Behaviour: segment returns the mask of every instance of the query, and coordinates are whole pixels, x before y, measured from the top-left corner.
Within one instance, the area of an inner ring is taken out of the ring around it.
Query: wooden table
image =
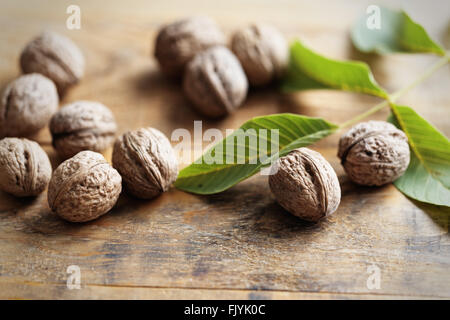
[[[50,212],[44,194],[34,199],[18,199],[0,192],[0,298],[24,299],[121,298],[195,298],[271,299],[336,298],[450,298],[450,239],[448,234],[449,212],[419,205],[406,198],[391,185],[379,188],[357,187],[348,180],[336,158],[338,133],[312,147],[323,153],[337,171],[342,187],[342,201],[337,213],[318,224],[306,223],[288,214],[273,199],[265,177],[259,175],[221,194],[210,196],[197,196],[173,189],[153,201],[140,201],[123,194],[112,211],[98,220],[83,224],[66,223]],[[2,1],[0,23],[0,83],[1,87],[19,75],[18,58],[24,44],[44,28],[67,34],[82,48],[87,60],[87,76],[63,99],[62,104],[81,99],[97,100],[112,108],[121,131],[146,126],[154,126],[168,135],[176,128],[192,129],[194,120],[202,118],[189,107],[178,85],[163,78],[151,54],[156,31],[161,24],[186,15],[206,14],[216,19],[228,35],[233,29],[253,21],[271,22],[291,39],[299,37],[316,50],[333,58],[365,60],[370,64],[378,81],[390,91],[401,88],[438,58],[425,55],[396,55],[381,57],[360,54],[352,48],[349,38],[350,26],[372,1],[228,1],[223,3],[202,1],[78,1],[82,14],[81,30],[69,30],[65,28],[66,7],[74,1]],[[244,106],[235,114],[221,121],[203,121],[204,128],[236,128],[248,118],[282,111],[321,117],[339,123],[366,110],[380,100],[362,95],[325,90],[282,95],[274,87],[263,90],[251,91]],[[445,67],[402,98],[400,102],[413,107],[446,134],[450,135],[449,110],[449,68]],[[427,28],[433,37],[448,46],[449,1],[404,1],[407,11]],[[52,148],[48,128],[34,137],[48,153],[55,168],[60,162]],[[78,265],[81,271],[81,290],[69,290],[66,286],[69,265]],[[379,268],[380,289],[366,286],[372,267]],[[372,119],[385,119],[389,112],[385,110],[375,115]],[[111,149],[104,153],[110,159]]]

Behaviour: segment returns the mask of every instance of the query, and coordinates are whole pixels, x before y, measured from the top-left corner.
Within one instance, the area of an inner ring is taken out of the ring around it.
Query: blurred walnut
[[[122,176],[126,189],[133,195],[140,198],[149,199],[154,197],[168,190],[171,184],[176,180],[178,172],[177,163],[177,159],[169,141],[163,133],[153,128],[142,128],[135,131],[129,131],[118,138],[115,143],[112,157],[113,165],[119,172]]]
[[[21,76],[10,83],[4,90],[0,107],[0,137],[11,136],[27,136],[36,132],[47,125],[51,117],[58,107],[59,100],[55,85],[51,80],[39,74],[30,74]]]
[[[404,173],[409,164],[410,154],[407,136],[393,125],[383,121],[370,121],[357,124],[340,138],[338,155],[345,170],[351,180],[361,185],[374,186],[379,186],[394,181]]]
[[[233,34],[232,41],[232,50],[238,58],[244,69],[250,84],[254,86],[259,86],[267,84],[275,78],[279,78],[283,73],[288,63],[289,52],[287,42],[281,33],[271,26],[262,24],[254,24],[238,31]]]
[[[82,53],[78,47],[68,38],[53,32],[44,32],[27,44],[20,57],[20,65],[24,73],[39,73],[44,75],[54,81],[61,95],[67,88],[79,82],[84,73],[84,58]]]
[[[90,151],[84,151],[60,164],[54,172],[49,184],[48,195],[48,202],[51,209],[61,217],[66,220],[73,222],[85,222],[95,219],[109,211],[115,204],[121,192],[121,184],[122,180],[119,174],[105,159],[101,154]]]
[[[5,138],[0,141],[0,189],[6,192],[19,197],[35,196],[44,191],[51,177],[52,169],[48,156],[40,146],[36,142],[25,139],[13,138]]]
[[[53,116],[50,123],[50,129],[53,140],[53,146],[61,157],[68,158],[83,150],[90,150],[100,152],[107,148],[113,143],[117,127],[114,117],[110,110],[101,103],[89,101],[77,101],[63,107],[57,112]]]
[[[324,217],[330,215],[335,212],[340,202],[341,195],[341,191],[338,179],[334,170],[328,162],[319,153],[307,148],[299,148],[280,158],[274,166],[275,173],[269,176],[269,183],[271,190],[279,204],[288,211],[294,215],[306,220],[315,222]]]
[[[236,109],[241,106],[245,99],[247,94],[248,84],[245,74],[238,60],[230,50],[225,47],[218,46],[206,50],[198,54],[191,60],[186,69],[183,82],[183,88],[186,95],[199,112],[209,117],[214,118],[220,117],[233,112]]]
[[[173,76],[181,76],[185,66],[195,54],[212,46],[225,44],[225,37],[214,21],[206,17],[192,17],[177,21],[162,28],[159,32],[156,40],[155,49],[155,56],[159,63],[162,70],[167,74]]]

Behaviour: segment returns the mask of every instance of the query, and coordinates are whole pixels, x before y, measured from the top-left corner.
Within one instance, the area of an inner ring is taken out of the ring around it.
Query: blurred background
[[[179,127],[192,127],[192,120],[200,117],[187,104],[181,92],[161,75],[153,55],[153,46],[156,33],[161,25],[189,15],[207,15],[216,20],[227,36],[235,29],[253,22],[265,22],[274,25],[289,39],[299,38],[318,52],[333,58],[364,60],[371,64],[377,81],[391,92],[400,88],[419,72],[434,61],[435,57],[424,55],[392,55],[385,59],[370,55],[364,55],[354,50],[350,40],[350,28],[370,4],[383,4],[392,8],[401,8],[407,11],[413,19],[422,24],[433,38],[447,46],[449,42],[450,2],[445,0],[420,1],[416,0],[372,1],[350,0],[337,1],[323,0],[307,1],[231,0],[223,2],[201,0],[185,1],[180,0],[148,1],[138,0],[116,1],[46,1],[2,0],[1,5],[0,30],[0,87],[19,74],[18,57],[26,42],[44,29],[54,30],[70,37],[80,46],[86,56],[87,66],[85,79],[64,98],[68,101],[75,99],[101,97],[102,102],[111,108],[119,119],[120,131],[133,122],[136,126],[158,124],[166,134]],[[242,119],[263,114],[292,111],[314,116],[332,116],[331,120],[337,122],[344,121],[373,104],[374,98],[349,93],[316,91],[297,94],[282,98],[268,89],[255,95],[251,92],[245,107],[238,111],[237,115],[225,118],[218,127],[235,128],[241,124]],[[449,136],[450,130],[447,125],[448,111],[444,108],[429,107],[437,103],[450,102],[448,92],[443,92],[438,84],[448,80],[448,72],[440,72],[408,94],[401,102],[411,102],[427,119],[432,111],[435,124]],[[71,3],[81,7],[81,30],[70,30],[66,28],[67,8]],[[351,104],[348,113],[336,112]],[[119,108],[120,104],[133,108],[133,113],[127,108]]]

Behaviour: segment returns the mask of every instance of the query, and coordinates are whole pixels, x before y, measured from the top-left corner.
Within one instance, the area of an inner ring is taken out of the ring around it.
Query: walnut
[[[126,189],[133,195],[139,198],[148,199],[152,198],[168,190],[171,184],[176,180],[178,172],[177,163],[177,159],[169,141],[163,133],[153,128],[144,128],[127,132],[118,138],[115,143],[112,158],[113,165],[119,172],[122,176]]]
[[[351,180],[360,185],[374,186],[378,186],[392,182],[402,175],[408,167],[410,156],[407,136],[392,124],[382,121],[370,121],[357,124],[340,138],[338,155],[345,170]]]
[[[52,168],[48,157],[44,150],[36,142],[23,138],[5,138],[0,141],[0,189],[6,192],[19,197],[35,196],[43,192],[47,186],[51,176]]]
[[[29,74],[20,77],[8,84],[4,91],[1,102],[0,109],[0,137],[11,136],[28,136],[38,131],[48,124],[51,117],[58,107],[59,100],[56,88],[53,82],[47,78],[39,74]]]
[[[269,176],[269,183],[271,190],[279,204],[288,211],[294,215],[306,220],[315,222],[324,217],[330,215],[335,212],[340,202],[341,195],[341,191],[338,179],[334,170],[328,162],[319,153],[307,148],[299,148],[280,158],[275,165],[276,172]]]
[[[90,151],[83,151],[60,164],[53,174],[49,184],[48,195],[48,202],[51,209],[61,217],[66,220],[73,222],[86,222],[97,218],[107,213],[116,203],[122,188],[121,184],[122,180],[120,175],[105,159],[101,154]]]
[[[157,35],[155,47],[155,56],[158,61],[163,72],[171,76],[181,76],[185,66],[192,57],[199,52],[215,45],[221,45],[225,44],[225,38],[223,34],[219,29],[214,21],[206,17],[192,17],[177,21],[162,28]]]
[[[271,26],[262,24],[253,24],[234,33],[231,44],[232,50],[236,55],[240,61],[248,78],[250,84],[254,86],[259,86],[266,85],[274,79],[282,76],[288,64],[289,51],[287,42],[281,33],[276,29]]]
[[[24,73],[39,73],[44,75],[54,81],[60,94],[63,94],[67,88],[79,82],[84,73],[84,58],[82,53],[78,47],[68,38],[53,32],[46,31],[41,34],[28,43],[21,54],[20,61],[21,68]]]
[[[244,72],[238,60],[230,50],[225,47],[218,46],[206,50],[196,55],[189,63],[186,69],[183,83],[183,87],[185,94],[199,112],[211,118],[216,118],[231,113],[243,103],[246,97],[248,87],[248,83]]]
[[[110,110],[101,103],[89,101],[79,101],[69,104],[63,107],[57,112],[53,116],[50,123],[50,129],[53,139],[52,144],[62,158],[66,159],[74,155],[83,150],[90,150],[99,152],[107,148],[113,143],[117,127],[114,117]]]

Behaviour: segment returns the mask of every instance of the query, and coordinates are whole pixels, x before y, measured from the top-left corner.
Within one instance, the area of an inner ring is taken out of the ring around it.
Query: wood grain
[[[391,185],[379,188],[358,188],[347,179],[336,157],[338,135],[334,135],[313,146],[329,160],[338,173],[342,188],[342,202],[337,212],[328,219],[316,224],[304,222],[290,215],[277,205],[269,190],[266,177],[256,176],[221,194],[210,196],[196,196],[173,189],[153,201],[141,201],[122,194],[116,207],[107,215],[93,222],[78,225],[62,221],[48,210],[45,193],[35,199],[18,199],[0,192],[0,298],[22,299],[143,298],[181,299],[228,298],[241,299],[450,298],[450,264],[449,211],[421,205],[406,198]],[[71,1],[3,1],[0,22],[0,48],[0,83],[1,87],[19,75],[18,56],[25,43],[42,29],[51,29],[69,36],[79,44],[86,56],[88,69],[85,79],[65,96],[62,104],[81,99],[97,100],[110,107],[116,116],[120,132],[144,126],[154,126],[168,135],[176,128],[193,129],[193,121],[202,118],[189,107],[178,85],[164,78],[151,55],[154,36],[161,24],[188,14],[207,14],[216,19],[228,34],[234,29],[251,21],[265,21],[275,25],[290,38],[299,37],[317,50],[331,57],[364,60],[370,64],[378,81],[390,91],[400,88],[435,61],[435,57],[423,55],[395,55],[381,58],[354,52],[349,41],[349,29],[358,15],[364,12],[368,2],[360,1],[245,1],[232,0],[225,3],[195,1],[185,5],[183,1],[110,1],[104,6],[98,2],[78,1],[82,11],[82,30],[65,30],[65,9]],[[355,94],[325,90],[282,95],[274,87],[250,92],[246,105],[235,114],[221,121],[203,121],[204,128],[236,128],[244,121],[254,116],[280,112],[292,112],[321,117],[340,123],[373,106],[378,99]],[[449,114],[450,96],[448,92],[449,75],[447,66],[401,99],[400,103],[413,107],[446,134],[450,134]],[[444,41],[450,10],[448,1],[423,2],[419,1],[397,2],[390,6],[405,5],[408,12],[425,26],[438,41]],[[56,168],[60,161],[52,148],[48,128],[32,137],[43,145]],[[81,290],[67,290],[68,265],[78,265],[81,270]],[[381,289],[371,289],[366,286],[368,276],[367,267],[377,265],[381,273]],[[386,119],[388,111],[374,115],[373,119]],[[110,159],[111,149],[104,153]]]

